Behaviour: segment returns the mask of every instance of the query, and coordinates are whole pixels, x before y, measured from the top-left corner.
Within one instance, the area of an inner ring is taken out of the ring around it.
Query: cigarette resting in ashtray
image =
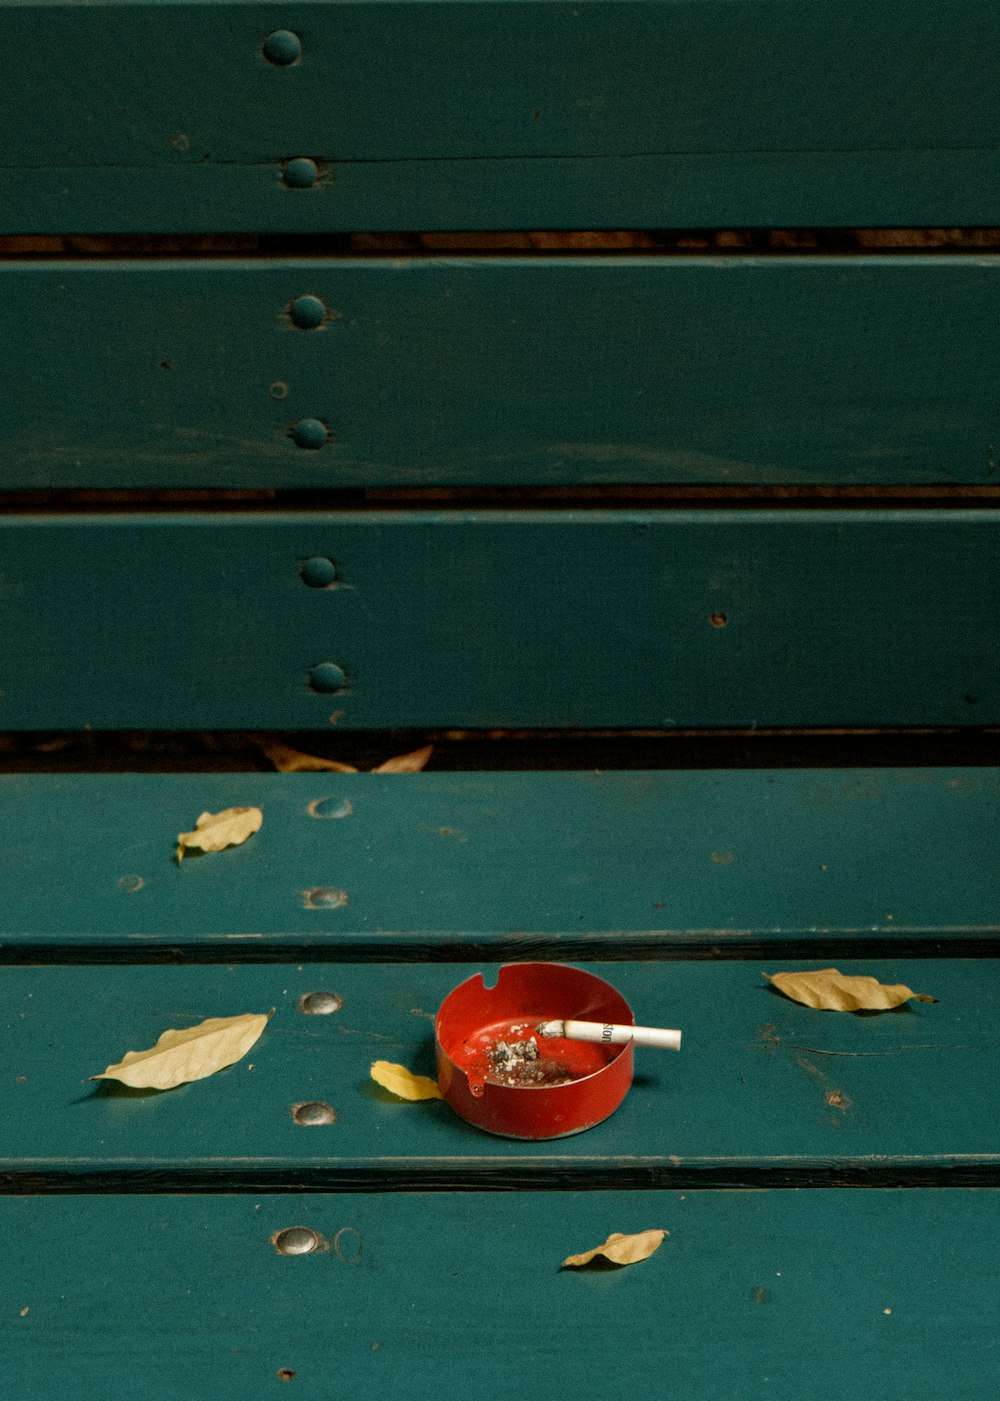
[[[682,1032],[674,1029],[656,1028],[573,1020],[551,1020],[539,1024],[535,1030],[542,1037],[554,1037],[611,1044],[623,1044],[630,1041],[637,1045],[680,1051]]]

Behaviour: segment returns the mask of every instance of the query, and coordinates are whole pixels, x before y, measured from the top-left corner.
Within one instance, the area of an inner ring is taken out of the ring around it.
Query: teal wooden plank
[[[403,777],[253,774],[3,776],[0,782],[0,947],[27,950],[80,945],[154,952],[165,948],[214,949],[219,959],[256,957],[260,948],[401,957],[612,957],[786,946],[981,943],[1000,936],[994,844],[1000,792],[996,769],[440,774]],[[174,863],[173,839],[203,811],[261,804],[263,829],[241,848]]]
[[[255,514],[5,516],[0,524],[4,656],[0,665],[0,726],[11,729],[68,728],[536,726],[980,725],[1000,723],[996,660],[1000,637],[996,560],[1000,512],[984,510],[330,512]],[[335,560],[338,581],[330,588],[307,587],[299,572],[310,556]]]
[[[731,1395],[746,1401],[842,1401],[843,1396],[876,1394],[890,1401],[977,1401],[996,1362],[996,1192],[830,1192],[282,1197],[7,1199],[0,1206],[9,1264],[0,1283],[0,1318],[8,1383],[19,1396],[105,1401],[110,1375],[127,1375],[132,1392],[154,1401],[210,1396],[228,1401],[283,1391],[277,1378],[292,1373],[289,1395],[323,1401],[348,1380],[351,1397],[485,1401],[500,1388],[528,1396],[561,1393],[569,1376],[580,1401],[626,1401],[644,1379],[660,1393],[708,1401]],[[582,1275],[558,1269],[563,1256],[604,1240],[609,1231],[664,1227],[672,1232],[652,1259],[627,1269]],[[330,1240],[329,1250],[283,1258],[268,1242],[272,1233],[300,1224]]]
[[[0,1115],[5,1125],[0,1181],[9,1190],[158,1190],[174,1178],[188,1187],[263,1189],[288,1184],[338,1188],[467,1187],[724,1184],[729,1186],[924,1181],[997,1183],[1000,1161],[993,1128],[1000,1112],[1000,1055],[991,1026],[1000,986],[1000,962],[993,960],[839,961],[842,972],[866,972],[941,1000],[878,1016],[823,1013],[792,1003],[769,987],[761,973],[810,967],[793,957],[779,961],[587,964],[623,992],[641,1022],[682,1028],[681,1054],[636,1050],[637,1080],[614,1116],[581,1135],[535,1143],[502,1139],[465,1124],[443,1101],[406,1105],[378,1090],[368,1078],[371,1062],[382,1058],[434,1075],[433,1017],[443,998],[471,969],[441,964],[7,968],[0,993]],[[276,1007],[264,1035],[242,1063],[209,1079],[162,1095],[87,1081],[129,1050],[153,1045],[163,1029]],[[314,1100],[333,1107],[335,1124],[307,1127],[293,1121],[293,1106]],[[301,1013],[301,996],[317,990],[336,992],[343,1010],[327,1017]]]
[[[354,487],[443,484],[858,484],[995,483],[998,474],[989,337],[1000,313],[995,265],[987,258],[918,257],[466,258],[0,264],[0,370],[8,387],[0,466],[1,487]],[[332,439],[319,451],[299,448],[290,432],[303,417],[328,423]],[[303,296],[319,299],[320,327],[298,328],[288,312]]]
[[[993,223],[997,212],[1000,107],[991,74],[974,57],[1000,43],[1000,20],[990,0],[888,0],[875,13],[860,0],[821,9],[808,0],[713,0],[453,3],[3,5],[13,62],[0,95],[0,122],[9,134],[0,171],[4,231],[548,226],[715,223]],[[301,42],[301,60],[285,67],[266,62],[261,45],[275,28],[294,30]],[[311,189],[288,190],[282,183],[283,162],[301,156],[319,162],[322,181]],[[52,95],[42,111],[33,100],[39,90]]]
[[[0,233],[14,234],[240,233],[326,233],[339,231],[702,228],[995,226],[1000,218],[1000,154],[994,150],[876,151],[762,153],[389,161],[325,161],[322,179],[310,190],[287,190],[280,177],[281,163],[185,165],[181,167],[62,167],[0,169]]]
[[[256,957],[260,949],[324,949],[327,956],[460,957],[612,957],[801,945],[980,944],[1000,936],[993,842],[1000,815],[998,771],[986,769],[585,773],[430,773],[402,778],[326,774],[24,775],[0,777],[0,947],[6,952],[80,945],[133,950],[140,957],[165,948],[214,949],[219,959]],[[264,809],[263,829],[241,848],[174,863],[174,840],[203,811],[254,804]]]

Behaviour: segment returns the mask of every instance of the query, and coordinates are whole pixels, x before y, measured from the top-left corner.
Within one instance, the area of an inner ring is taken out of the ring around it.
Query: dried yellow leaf
[[[284,773],[305,772],[323,772],[358,773],[356,767],[333,760],[311,755],[298,751],[291,747],[268,739],[259,738],[255,741],[272,763],[277,771]]]
[[[114,1079],[134,1088],[170,1089],[179,1085],[204,1078],[241,1060],[261,1035],[273,1011],[266,1014],[246,1014],[225,1018],[211,1018],[187,1029],[165,1031],[151,1049],[140,1051],[130,1051],[117,1063],[108,1066],[104,1072],[91,1078],[95,1080]]]
[[[628,1265],[647,1259],[659,1248],[668,1231],[660,1229],[651,1229],[634,1234],[612,1233],[603,1244],[585,1252],[567,1257],[562,1263],[564,1267],[584,1267],[600,1256],[615,1265]]]
[[[334,760],[307,754],[281,743],[260,736],[255,741],[272,763],[277,771],[285,773],[304,772],[333,772],[351,774],[360,772],[357,767]],[[371,773],[407,773],[418,772],[424,768],[433,753],[433,745],[427,745],[418,750],[394,757],[371,769]]]
[[[421,771],[426,765],[433,753],[433,745],[428,745],[409,753],[393,757],[370,770],[373,773],[412,773]]]
[[[260,807],[233,807],[216,814],[205,811],[197,818],[194,831],[178,834],[177,859],[178,865],[183,859],[185,849],[197,849],[207,852],[215,852],[244,842],[261,827],[263,815]]]
[[[371,1065],[371,1079],[401,1099],[412,1101],[443,1098],[436,1081],[429,1077],[415,1074],[402,1065],[379,1060]]]
[[[812,972],[796,973],[763,974],[778,990],[791,999],[814,1009],[855,1012],[890,1010],[910,1000],[933,1003],[935,998],[915,993],[905,985],[883,985],[870,975],[842,975],[835,967]]]

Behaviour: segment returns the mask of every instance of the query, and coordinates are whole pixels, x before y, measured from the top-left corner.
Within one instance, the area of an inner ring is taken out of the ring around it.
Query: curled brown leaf
[[[190,1028],[164,1031],[153,1047],[147,1050],[126,1052],[121,1061],[108,1066],[104,1072],[91,1078],[95,1080],[115,1079],[133,1088],[169,1089],[204,1078],[239,1061],[258,1040],[273,1012],[263,1014],[244,1014],[233,1017],[208,1019]]]
[[[283,773],[314,772],[358,773],[357,767],[334,760],[306,754],[282,743],[258,736],[255,741],[272,763],[277,771]]]
[[[433,745],[429,744],[417,750],[391,758],[369,771],[373,773],[412,773],[421,771],[426,765],[433,753]]]
[[[782,993],[794,1001],[814,1009],[855,1012],[891,1010],[911,1000],[928,1003],[936,1002],[935,998],[914,992],[903,984],[887,985],[868,975],[843,975],[835,967],[811,972],[768,974],[763,975]]]
[[[648,1258],[659,1248],[668,1232],[662,1229],[649,1229],[635,1234],[612,1233],[603,1244],[585,1252],[567,1257],[562,1263],[564,1267],[582,1268],[600,1258],[614,1265],[623,1266],[639,1262]]]
[[[257,736],[254,741],[272,763],[277,771],[284,773],[307,772],[330,772],[352,774],[360,772],[357,767],[334,760],[301,752],[287,745],[264,736]],[[369,772],[382,774],[393,773],[413,773],[421,771],[426,765],[433,753],[433,745],[427,745],[419,749],[393,757],[372,768]]]

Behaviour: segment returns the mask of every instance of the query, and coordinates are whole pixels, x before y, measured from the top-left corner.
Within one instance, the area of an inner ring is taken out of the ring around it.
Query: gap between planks
[[[273,773],[259,741],[281,742],[308,754],[328,757],[368,770],[391,754],[408,753],[432,744],[428,772],[593,771],[842,768],[1000,767],[1000,727],[965,727],[895,729],[866,727],[673,729],[669,730],[433,729],[356,730],[332,736],[329,730],[229,731],[23,731],[0,735],[0,773]]]
[[[1000,504],[1000,486],[940,484],[888,486],[856,485],[661,485],[620,483],[590,486],[493,486],[489,485],[307,489],[139,488],[23,488],[0,491],[0,512],[10,515],[24,514],[107,515],[141,511],[145,513],[270,514],[313,512],[349,514],[373,510],[410,512],[425,508],[440,511],[501,510],[505,513],[543,509],[685,511],[819,510],[994,509]]]
[[[939,1161],[900,1158],[807,1163],[778,1159],[765,1164],[749,1162],[680,1162],[675,1166],[632,1159],[615,1167],[586,1168],[551,1157],[533,1162],[498,1158],[467,1159],[453,1165],[398,1162],[380,1171],[374,1164],[314,1169],[270,1167],[258,1160],[218,1169],[176,1169],[163,1167],[63,1168],[28,1167],[0,1172],[0,1196],[225,1194],[467,1192],[708,1190],[759,1191],[790,1189],[1000,1189],[1000,1155],[975,1158],[941,1156]]]
[[[1000,251],[1000,227],[895,228],[673,229],[648,230],[370,231],[306,234],[233,234],[0,235],[0,257],[12,259],[53,258],[137,258],[326,256],[330,258],[406,254],[430,256],[529,254],[672,254],[680,256],[710,253],[843,255],[985,253]]]
[[[986,960],[1000,958],[1000,926],[979,930],[937,928],[920,931],[901,929],[893,936],[859,930],[816,936],[807,931],[790,931],[788,937],[767,939],[730,930],[568,933],[560,935],[501,932],[465,942],[437,933],[385,932],[375,937],[335,935],[329,943],[274,942],[274,935],[238,933],[197,944],[171,942],[168,937],[137,935],[123,943],[79,942],[37,942],[37,936],[8,936],[0,945],[0,967],[97,966],[230,966],[255,964],[448,963],[459,965],[537,961],[605,963],[633,962],[806,960],[947,958]]]

